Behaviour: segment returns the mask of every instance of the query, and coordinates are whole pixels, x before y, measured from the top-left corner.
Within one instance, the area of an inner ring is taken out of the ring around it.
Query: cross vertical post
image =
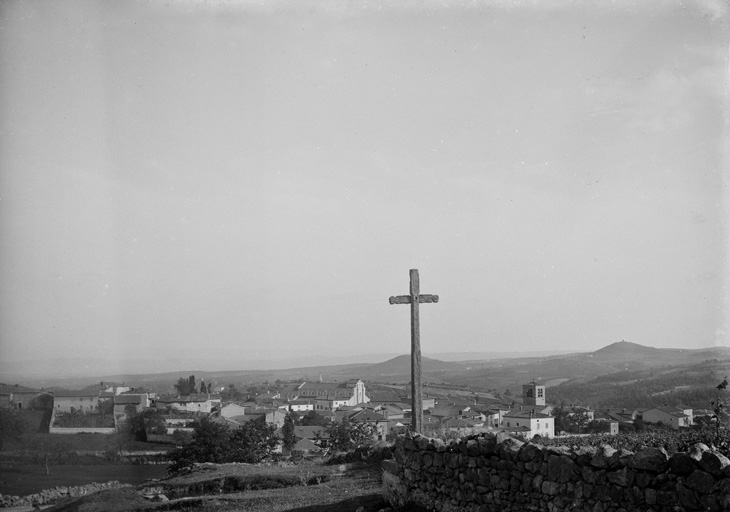
[[[417,269],[410,269],[410,276],[411,338],[411,383],[412,405],[412,425],[414,432],[420,433],[422,431],[423,417],[422,386],[421,377],[420,323],[419,314],[419,303],[420,293],[419,274]]]
[[[423,403],[422,394],[421,371],[420,328],[419,303],[437,303],[439,299],[438,295],[420,295],[419,273],[417,269],[410,269],[410,294],[403,296],[394,296],[389,299],[389,304],[411,304],[411,368],[412,430],[417,433],[422,432],[423,420]]]

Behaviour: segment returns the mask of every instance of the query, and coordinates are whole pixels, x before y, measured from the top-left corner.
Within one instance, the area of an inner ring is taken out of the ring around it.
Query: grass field
[[[21,452],[25,449],[32,447],[38,440],[49,436],[62,441],[68,445],[70,450],[81,453],[96,452],[102,452],[109,448],[111,440],[111,435],[86,433],[78,434],[54,434],[30,433],[23,436],[23,438],[19,441],[14,440],[9,442],[4,450],[8,452]],[[130,441],[123,449],[130,451],[164,451],[173,449],[174,445],[170,444],[156,443],[146,443],[135,441]]]
[[[354,464],[336,466],[308,465],[300,466],[222,466],[203,468],[192,474],[174,478],[164,482],[176,486],[189,484],[192,494],[166,503],[155,503],[144,500],[132,489],[121,489],[105,491],[70,502],[60,503],[50,510],[56,512],[79,512],[83,510],[104,510],[108,512],[125,512],[133,510],[182,510],[210,512],[235,512],[239,511],[254,512],[286,511],[311,512],[376,512],[387,506],[381,495],[380,465]],[[275,487],[227,493],[216,492],[202,496],[195,494],[208,487],[204,484],[212,479],[229,478],[235,476],[244,480],[257,475],[262,482],[267,479]],[[320,475],[331,477],[319,484],[277,486],[284,481],[295,481],[308,482],[308,478],[297,479],[291,477]],[[414,512],[420,509],[412,508],[408,512]]]
[[[46,475],[42,466],[38,465],[21,464],[5,461],[0,461],[0,494],[23,496],[58,486],[76,486],[96,482],[100,483],[117,480],[123,483],[138,484],[152,478],[163,478],[167,476],[166,465],[98,465],[88,466],[64,465],[52,466],[50,475]]]

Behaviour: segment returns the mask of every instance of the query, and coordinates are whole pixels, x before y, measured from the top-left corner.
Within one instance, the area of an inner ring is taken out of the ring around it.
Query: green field
[[[43,467],[39,465],[21,464],[13,462],[0,461],[0,494],[22,496],[36,493],[42,490],[62,486],[75,486],[88,484],[94,482],[100,483],[117,480],[122,483],[138,484],[152,478],[159,479],[167,476],[167,465],[95,465],[91,466],[69,465],[52,466],[50,475],[46,475]]]

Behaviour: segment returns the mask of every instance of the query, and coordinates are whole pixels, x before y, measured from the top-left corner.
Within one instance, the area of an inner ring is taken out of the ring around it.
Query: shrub
[[[254,463],[259,462],[270,456],[279,441],[275,434],[276,427],[261,421],[251,421],[235,429],[231,429],[227,425],[214,422],[207,418],[195,422],[191,442],[171,452],[169,457],[173,462],[168,470],[174,472],[191,466],[196,463],[209,462],[216,463],[239,462]]]
[[[339,423],[334,423],[328,429],[330,447],[336,451],[348,451],[360,446],[373,443],[376,430],[374,426],[368,423],[362,422],[352,422],[346,419]]]

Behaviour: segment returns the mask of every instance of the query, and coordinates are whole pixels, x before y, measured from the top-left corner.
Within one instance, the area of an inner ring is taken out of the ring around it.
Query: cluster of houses
[[[411,406],[409,397],[394,389],[369,392],[361,379],[338,383],[308,382],[292,384],[279,391],[257,395],[251,402],[222,402],[220,394],[203,393],[186,396],[159,396],[144,389],[104,382],[80,391],[48,393],[20,386],[0,385],[0,405],[16,408],[29,408],[33,399],[43,394],[52,395],[54,416],[77,412],[96,412],[105,405],[113,411],[114,425],[125,419],[131,408],[137,412],[153,407],[165,414],[169,434],[178,429],[186,430],[193,419],[202,415],[210,417],[215,421],[234,426],[256,419],[281,427],[288,412],[295,412],[301,416],[312,411],[332,422],[363,422],[372,425],[377,439],[384,439],[407,428],[410,424]],[[521,403],[506,403],[503,399],[486,395],[460,396],[426,396],[423,402],[425,431],[504,431],[530,439],[536,435],[551,438],[560,433],[555,431],[554,406],[547,403],[545,386],[532,382],[523,385]],[[692,408],[662,407],[644,410],[613,409],[598,411],[572,406],[567,414],[584,416],[586,420],[603,422],[607,433],[618,433],[619,426],[630,427],[640,420],[646,423],[662,423],[676,429],[691,426],[694,422]],[[321,427],[296,427],[297,451],[316,452],[326,443],[326,430]],[[72,429],[75,431],[113,431],[112,429]],[[51,433],[63,433],[64,429],[51,428]],[[702,414],[708,411],[693,411]]]

